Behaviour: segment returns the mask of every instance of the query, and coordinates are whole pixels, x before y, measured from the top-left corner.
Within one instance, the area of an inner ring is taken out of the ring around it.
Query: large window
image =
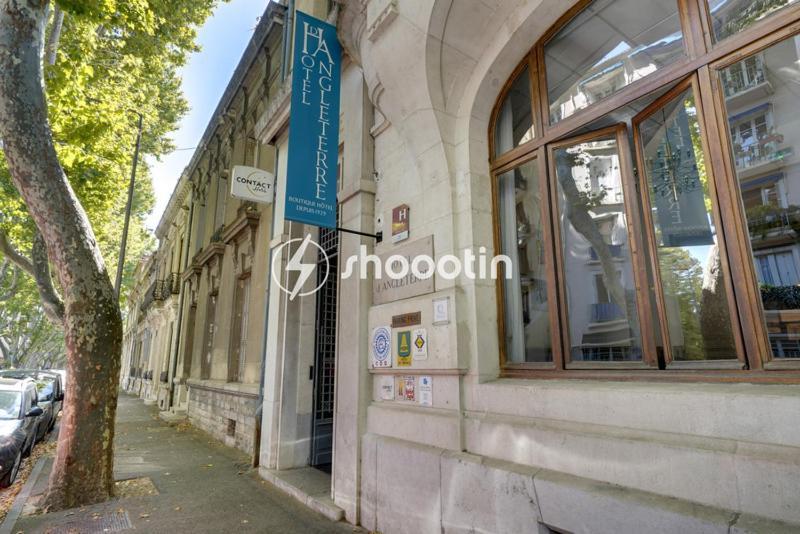
[[[513,259],[512,277],[498,279],[501,363],[507,375],[596,376],[596,372],[669,374],[682,379],[771,380],[800,379],[800,163],[795,146],[800,140],[800,120],[795,112],[800,102],[800,38],[792,34],[800,19],[800,0],[599,0],[577,2],[519,64],[497,100],[490,133],[497,250]]]
[[[798,276],[800,252],[800,160],[796,153],[800,138],[800,118],[796,112],[800,103],[800,70],[800,37],[793,36],[722,69],[719,76],[724,81],[748,70],[754,72],[753,79],[758,81],[731,93],[726,92],[724,102],[725,119],[728,124],[730,147],[735,163],[736,183],[741,195],[749,238],[749,248],[752,255],[763,308],[763,317],[774,358],[798,358],[798,351],[785,348],[800,342],[800,288]]]

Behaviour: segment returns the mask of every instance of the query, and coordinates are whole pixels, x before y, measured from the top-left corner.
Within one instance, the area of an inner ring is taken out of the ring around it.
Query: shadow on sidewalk
[[[188,425],[170,425],[159,418],[154,407],[145,406],[139,399],[121,393],[119,400],[115,444],[115,475],[120,496],[110,501],[86,507],[41,515],[30,515],[36,500],[45,490],[52,459],[41,469],[22,514],[10,532],[39,533],[67,533],[118,532],[132,529],[155,533],[288,532],[321,533],[362,531],[344,523],[334,523],[304,506],[257,476],[247,456],[237,450],[226,447],[209,436]]]

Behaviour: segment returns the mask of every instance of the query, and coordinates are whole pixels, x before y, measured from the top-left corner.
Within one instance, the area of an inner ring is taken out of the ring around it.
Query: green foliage
[[[683,352],[682,359],[698,360],[705,358],[704,342],[698,318],[702,311],[702,283],[704,274],[702,264],[684,248],[675,247],[671,248],[662,248],[658,250],[662,287],[669,306],[676,306],[675,311],[680,320],[680,328],[683,338],[681,348]]]
[[[41,307],[34,281],[30,277],[20,276],[14,298],[0,303],[0,340],[9,350],[9,354],[1,354],[4,358],[3,367],[36,367],[43,365],[54,367],[63,367],[65,362],[65,349],[63,336],[60,329],[47,320]],[[1,348],[0,353],[5,351]]]
[[[135,266],[142,254],[155,248],[155,238],[145,229],[144,221],[154,204],[153,188],[144,156],[160,157],[174,148],[168,136],[189,108],[180,91],[178,68],[184,64],[189,53],[196,50],[196,29],[209,15],[218,0],[57,0],[58,5],[66,12],[55,65],[45,65],[45,80],[50,122],[59,158],[74,190],[90,220],[111,277],[115,274],[123,224],[138,112],[143,115],[144,128],[141,155],[130,228],[121,302],[123,309]],[[11,182],[5,158],[0,150],[0,227],[19,250],[29,255],[34,227],[21,198]],[[36,310],[38,299],[35,286],[29,281],[18,289],[14,302],[0,304],[4,309],[14,306]]]
[[[760,288],[762,301],[765,309],[770,310],[793,310],[800,309],[800,286],[795,285],[791,286],[774,286],[763,284]]]
[[[733,35],[741,31],[775,11],[789,4],[791,0],[752,0],[748,3],[742,3],[741,8],[736,10],[734,16],[724,24],[721,34],[722,37]]]

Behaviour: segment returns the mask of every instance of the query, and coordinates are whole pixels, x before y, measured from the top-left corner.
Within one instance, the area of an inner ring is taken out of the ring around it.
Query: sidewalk
[[[115,470],[116,480],[141,478],[134,486],[144,489],[145,495],[119,498],[108,502],[84,508],[37,516],[24,516],[19,519],[11,531],[15,533],[120,532],[134,529],[150,533],[256,533],[321,533],[362,531],[344,523],[334,523],[303,506],[293,498],[260,479],[249,465],[249,459],[239,451],[226,447],[188,425],[171,426],[159,419],[155,408],[146,406],[136,398],[121,394],[118,407]],[[49,469],[48,463],[34,485],[31,500],[45,490]],[[146,494],[148,488],[158,494]]]

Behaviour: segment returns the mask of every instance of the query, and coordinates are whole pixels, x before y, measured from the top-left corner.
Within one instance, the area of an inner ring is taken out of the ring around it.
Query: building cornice
[[[217,242],[213,242],[206,247],[196,259],[196,263],[200,266],[204,266],[218,256],[224,255],[225,247],[224,243]]]

